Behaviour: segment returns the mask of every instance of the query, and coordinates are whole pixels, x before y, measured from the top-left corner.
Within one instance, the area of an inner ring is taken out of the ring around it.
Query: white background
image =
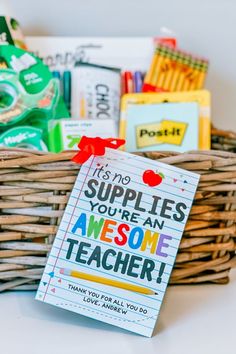
[[[143,354],[235,354],[235,323],[236,303],[235,299],[236,287],[236,270],[231,275],[231,283],[227,285],[177,286],[168,288],[164,303],[161,309],[158,322],[152,338],[146,338],[107,324],[64,310],[34,300],[34,292],[22,293],[11,292],[0,295],[0,354]]]
[[[230,0],[96,0],[0,0],[0,14],[10,14],[20,21],[23,30],[26,35],[95,36],[151,36],[158,35],[160,27],[164,26],[173,29],[177,34],[179,41],[179,45],[182,49],[210,58],[210,71],[208,77],[207,86],[213,93],[213,121],[218,127],[236,130],[235,116],[236,92],[236,47],[235,43],[236,33],[236,0]]]

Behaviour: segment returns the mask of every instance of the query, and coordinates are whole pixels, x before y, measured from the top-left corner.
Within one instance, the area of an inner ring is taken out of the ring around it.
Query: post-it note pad
[[[190,210],[199,179],[199,175],[160,162],[112,149],[107,149],[104,156],[91,157],[82,165],[63,216],[37,292],[36,299],[128,330],[148,337],[152,335],[175,260],[181,238]]]
[[[211,101],[210,92],[206,90],[195,90],[197,91],[179,92],[151,93],[145,93],[127,94],[122,97],[121,106],[120,129],[120,137],[126,139],[127,115],[131,106],[136,105],[141,108],[142,106],[149,105],[156,105],[165,103],[169,104],[173,103],[178,103],[182,104],[187,103],[194,103],[198,104],[198,112],[199,116],[198,123],[198,149],[203,150],[207,150],[211,148]],[[146,115],[146,121],[149,121],[150,116]]]
[[[129,105],[127,112],[126,137],[126,151],[132,152],[141,151],[154,151],[158,150],[184,152],[198,149],[198,140],[199,110],[198,105],[195,101],[190,103],[163,103],[159,104]]]

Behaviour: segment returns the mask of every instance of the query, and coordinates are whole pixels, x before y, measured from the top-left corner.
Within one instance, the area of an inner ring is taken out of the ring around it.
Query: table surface
[[[51,353],[60,354],[74,353],[87,354],[98,354],[106,352],[113,354],[126,354],[130,353],[143,354],[161,353],[166,354],[223,354],[235,354],[235,324],[236,302],[235,296],[236,290],[236,269],[231,274],[231,282],[227,285],[175,286],[169,287],[167,293],[154,334],[152,338],[146,338],[106,324],[39,302],[34,300],[35,292],[8,292],[0,295],[0,353],[5,354],[47,354]]]

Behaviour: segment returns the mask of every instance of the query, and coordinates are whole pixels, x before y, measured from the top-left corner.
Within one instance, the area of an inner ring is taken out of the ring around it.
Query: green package
[[[25,148],[42,151],[48,151],[48,150],[42,138],[42,130],[28,126],[20,126],[18,127],[12,128],[6,131],[0,135],[0,147],[2,146],[6,147],[15,148]]]
[[[49,122],[49,144],[48,144],[50,152],[60,152],[64,150],[78,150],[78,144],[82,136],[97,137],[106,138],[117,137],[118,133],[116,127],[116,122],[112,119],[98,119],[76,120],[71,119],[67,120],[54,120]]]
[[[40,129],[43,133],[43,140],[47,143],[48,136],[47,132],[48,122],[53,119],[65,118],[69,117],[69,113],[60,94],[60,87],[58,79],[53,78],[49,68],[38,58],[34,55],[21,49],[15,47],[11,45],[0,46],[1,67],[5,66],[0,72],[0,132],[4,132],[10,128],[23,125],[31,126]]]

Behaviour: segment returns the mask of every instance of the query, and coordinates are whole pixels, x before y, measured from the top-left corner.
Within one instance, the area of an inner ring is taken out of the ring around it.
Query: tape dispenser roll
[[[54,118],[60,97],[60,87],[59,80],[53,77],[47,66],[38,58],[32,54],[9,44],[8,46],[0,46],[0,59],[1,63],[0,76],[0,129],[3,130],[17,124],[29,119],[30,124],[40,120],[45,123],[50,119]]]
[[[57,102],[59,95],[59,88],[58,84],[57,79],[51,79],[45,88],[40,92],[35,94],[31,94],[27,93],[25,89],[21,83],[19,79],[19,74],[11,69],[2,69],[0,72],[0,128],[15,124],[27,118],[30,114],[37,113],[40,109],[40,113],[45,115],[45,119],[53,115],[53,111]]]

